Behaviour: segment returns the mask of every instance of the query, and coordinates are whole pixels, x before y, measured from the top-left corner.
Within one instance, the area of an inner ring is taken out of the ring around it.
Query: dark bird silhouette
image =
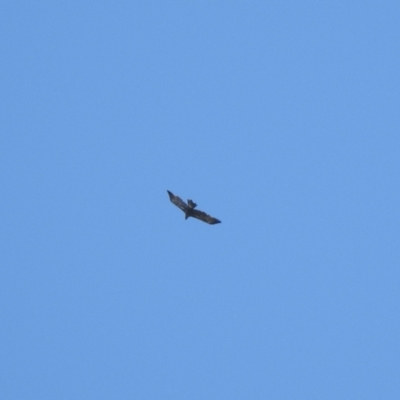
[[[209,224],[216,224],[221,223],[221,221],[201,211],[194,209],[198,205],[189,199],[187,204],[179,197],[174,195],[173,193],[167,190],[169,197],[171,202],[179,208],[185,213],[185,219],[192,217],[196,218]]]

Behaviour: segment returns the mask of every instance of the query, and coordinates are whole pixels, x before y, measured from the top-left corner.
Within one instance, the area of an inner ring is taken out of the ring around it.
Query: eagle
[[[192,217],[196,218],[200,220],[209,224],[216,224],[221,223],[221,221],[201,211],[194,209],[198,205],[189,199],[187,204],[180,197],[176,196],[168,190],[167,191],[171,202],[179,208],[185,213],[185,219]]]

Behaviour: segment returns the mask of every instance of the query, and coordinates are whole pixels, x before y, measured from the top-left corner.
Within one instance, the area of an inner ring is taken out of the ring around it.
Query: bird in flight
[[[221,221],[209,215],[204,212],[194,209],[198,205],[191,200],[188,200],[188,203],[185,203],[180,197],[176,196],[171,192],[167,190],[169,197],[171,202],[179,208],[185,213],[185,219],[192,217],[196,218],[209,224],[216,224],[221,223]]]

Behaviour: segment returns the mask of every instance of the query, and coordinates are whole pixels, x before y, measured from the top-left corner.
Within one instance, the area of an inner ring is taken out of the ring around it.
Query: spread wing
[[[180,197],[176,196],[171,192],[167,190],[169,197],[171,202],[178,207],[183,211],[186,212],[186,210],[188,207],[187,205]]]
[[[209,224],[216,224],[221,223],[221,221],[213,217],[212,217],[204,212],[194,209],[193,208],[190,215],[193,217],[203,221]]]

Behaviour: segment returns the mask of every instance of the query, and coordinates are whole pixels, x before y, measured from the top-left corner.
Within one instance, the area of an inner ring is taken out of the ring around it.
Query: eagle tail
[[[189,207],[194,209],[197,205],[196,203],[189,199],[188,202]]]

